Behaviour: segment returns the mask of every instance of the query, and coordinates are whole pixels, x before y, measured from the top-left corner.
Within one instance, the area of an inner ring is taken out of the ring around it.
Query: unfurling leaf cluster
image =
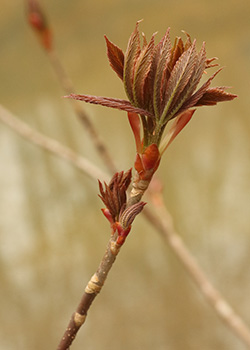
[[[199,84],[204,73],[209,68],[217,66],[214,62],[216,58],[206,58],[205,42],[198,52],[196,45],[196,40],[192,41],[188,33],[184,42],[181,37],[176,38],[173,44],[171,43],[169,27],[159,43],[155,44],[155,33],[148,42],[144,34],[140,37],[138,21],[135,28],[129,39],[125,53],[105,36],[108,57],[111,67],[122,81],[128,100],[124,100],[116,98],[71,94],[71,98],[122,110],[139,115],[143,129],[142,150],[155,143],[159,147],[166,124],[172,119],[182,116],[186,119],[185,113],[192,107],[207,105],[214,105],[219,102],[233,100],[237,96],[226,92],[226,87],[210,87],[212,81],[222,68],[218,69],[200,88]],[[137,137],[137,147],[138,145],[138,134]]]
[[[139,30],[139,23],[138,21],[129,39],[125,53],[105,36],[108,58],[111,67],[122,81],[128,100],[99,96],[82,95],[70,94],[70,98],[121,110],[128,112],[128,118],[135,139],[136,149],[136,156],[134,166],[136,171],[133,179],[129,202],[126,198],[126,190],[131,178],[131,173],[119,173],[115,174],[110,184],[105,184],[105,189],[100,185],[101,198],[107,207],[103,211],[113,226],[114,232],[128,229],[138,212],[142,210],[144,204],[140,201],[160,163],[162,155],[175,138],[191,119],[195,111],[194,107],[215,105],[219,102],[230,101],[237,96],[227,92],[225,87],[210,87],[212,81],[221,70],[221,67],[214,73],[200,86],[201,79],[208,68],[219,66],[214,62],[216,58],[206,58],[205,42],[198,51],[196,45],[196,40],[192,41],[190,35],[185,33],[187,39],[183,41],[181,37],[177,37],[172,45],[169,28],[159,42],[155,43],[155,32],[148,42],[144,34],[140,35]],[[173,123],[164,137],[163,136],[167,123],[174,119]]]
[[[131,226],[136,216],[141,212],[143,208],[146,203],[142,202],[139,202],[132,205],[128,205],[126,192],[131,182],[131,169],[125,173],[123,172],[116,173],[112,178],[109,184],[104,183],[104,186],[99,180],[99,186],[100,194],[99,196],[105,205],[105,209],[102,209],[104,215],[109,221],[111,225],[113,235],[116,231],[118,234],[117,244],[122,245],[131,229]]]

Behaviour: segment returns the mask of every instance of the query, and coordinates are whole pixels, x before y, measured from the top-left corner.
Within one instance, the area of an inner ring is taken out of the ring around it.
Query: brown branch
[[[93,301],[97,295],[101,290],[104,284],[108,274],[119,252],[120,246],[116,244],[117,235],[113,234],[110,239],[105,253],[95,274],[92,276],[85,289],[80,302],[75,311],[72,315],[68,325],[62,338],[58,346],[57,350],[69,350],[70,346],[75,338],[77,333],[80,328],[84,323],[89,309]]]
[[[199,265],[194,257],[188,249],[182,239],[176,232],[173,225],[173,221],[163,202],[162,197],[160,193],[155,192],[151,196],[154,206],[154,211],[144,210],[144,214],[151,223],[161,234],[163,238],[168,244],[198,288],[207,301],[212,307],[216,313],[224,322],[229,329],[238,336],[238,338],[246,344],[250,349],[250,330],[243,320],[233,309],[220,293],[212,284],[209,279]]]
[[[73,164],[77,168],[84,172],[85,174],[94,179],[101,179],[107,181],[108,175],[103,172],[97,167],[88,160],[73,151],[56,140],[46,136],[36,130],[15,116],[1,105],[0,106],[0,120],[21,136],[32,143],[44,149]]]
[[[234,332],[242,341],[250,347],[250,330],[241,318],[232,308],[228,303],[209,281],[209,280],[185,245],[181,238],[175,231],[173,226],[172,219],[164,205],[160,196],[156,191],[152,197],[153,202],[157,210],[154,212],[145,207],[143,213],[151,224],[153,225],[166,241],[186,270],[188,274],[193,280],[202,294],[213,308],[219,317],[223,320],[230,330]],[[38,132],[14,116],[10,112],[0,105],[0,120],[27,140],[36,145],[51,152],[61,158],[69,162],[77,168],[93,179],[99,178],[107,181],[108,176],[98,168],[84,158],[75,153],[71,150],[53,139],[49,138]],[[80,303],[76,311],[72,317],[76,316],[76,322],[80,325],[75,332],[76,333],[83,323],[87,312],[95,296],[92,295],[92,300],[84,294]],[[66,336],[70,333],[65,332]],[[77,313],[81,315],[77,317]]]

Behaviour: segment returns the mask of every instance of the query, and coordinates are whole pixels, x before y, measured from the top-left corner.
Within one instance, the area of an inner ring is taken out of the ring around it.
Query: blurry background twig
[[[46,150],[71,163],[90,177],[95,179],[108,180],[108,176],[97,167],[93,164],[91,162],[54,139],[51,138],[44,135],[32,128],[27,124],[16,117],[7,110],[2,106],[0,104],[0,120],[21,136],[30,142]]]
[[[72,83],[70,79],[66,73],[64,68],[57,54],[54,43],[52,30],[44,12],[37,0],[26,0],[26,9],[29,22],[31,26],[35,31],[48,57],[52,67],[62,87],[66,94],[74,93],[74,88]],[[97,132],[91,120],[86,113],[79,103],[71,101],[73,107],[76,114],[80,119],[83,123],[85,128],[89,134],[96,148],[107,167],[113,174],[116,170],[113,161],[103,141],[100,136]]]
[[[187,271],[189,275],[193,280],[202,294],[206,299],[218,315],[233,332],[250,348],[250,332],[249,328],[241,317],[235,312],[231,306],[209,280],[179,235],[175,231],[172,218],[163,202],[161,190],[155,186],[153,191],[150,192],[153,206],[152,205],[152,210],[154,213],[148,211],[148,216],[149,220],[153,225],[163,236]]]

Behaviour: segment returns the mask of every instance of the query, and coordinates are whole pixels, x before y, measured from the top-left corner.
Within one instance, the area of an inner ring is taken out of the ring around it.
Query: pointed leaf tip
[[[104,35],[105,41],[106,39],[107,50],[107,54],[111,68],[113,69],[121,80],[123,80],[124,59],[124,55],[122,50],[108,39],[106,35]]]
[[[198,101],[196,104],[196,106],[201,106],[206,105],[208,106],[215,105],[219,102],[230,101],[238,97],[237,95],[229,93],[225,91],[225,88],[221,87],[215,87],[213,88],[208,88],[206,92],[203,95]]]

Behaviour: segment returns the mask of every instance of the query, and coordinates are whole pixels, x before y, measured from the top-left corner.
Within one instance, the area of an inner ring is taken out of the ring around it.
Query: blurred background
[[[71,78],[78,93],[84,93],[125,98],[121,82],[109,67],[103,35],[125,50],[129,36],[134,29],[136,21],[143,18],[140,28],[149,38],[153,32],[158,31],[158,41],[170,25],[172,42],[184,30],[197,39],[198,47],[206,40],[207,57],[219,57],[219,63],[226,67],[216,78],[212,85],[228,85],[234,87],[230,90],[240,96],[237,100],[198,110],[189,124],[170,148],[162,161],[158,174],[164,185],[164,197],[179,233],[213,283],[250,326],[250,224],[249,219],[250,197],[250,121],[249,117],[250,33],[250,3],[246,0],[175,1],[171,0],[95,0],[91,1],[43,0],[42,4],[54,31],[54,41],[63,65]],[[100,210],[102,204],[97,196],[98,185],[72,166],[25,141],[4,125],[0,123],[0,286],[0,350],[55,349],[89,279],[96,269],[103,254],[109,237],[109,227]],[[197,290],[179,262],[154,228],[141,216],[136,220],[132,232],[120,254],[102,292],[92,306],[85,325],[78,335],[72,349],[100,349],[213,350],[240,350],[246,348],[222,323]],[[35,128],[59,141],[88,158],[105,171],[105,166],[97,154],[88,135],[73,112],[68,101],[61,98],[64,94],[46,57],[35,36],[26,23],[24,1],[5,1],[1,3],[0,22],[0,88],[1,104]],[[132,166],[134,158],[134,143],[125,113],[85,104],[86,110],[105,141],[119,170],[126,170]]]

